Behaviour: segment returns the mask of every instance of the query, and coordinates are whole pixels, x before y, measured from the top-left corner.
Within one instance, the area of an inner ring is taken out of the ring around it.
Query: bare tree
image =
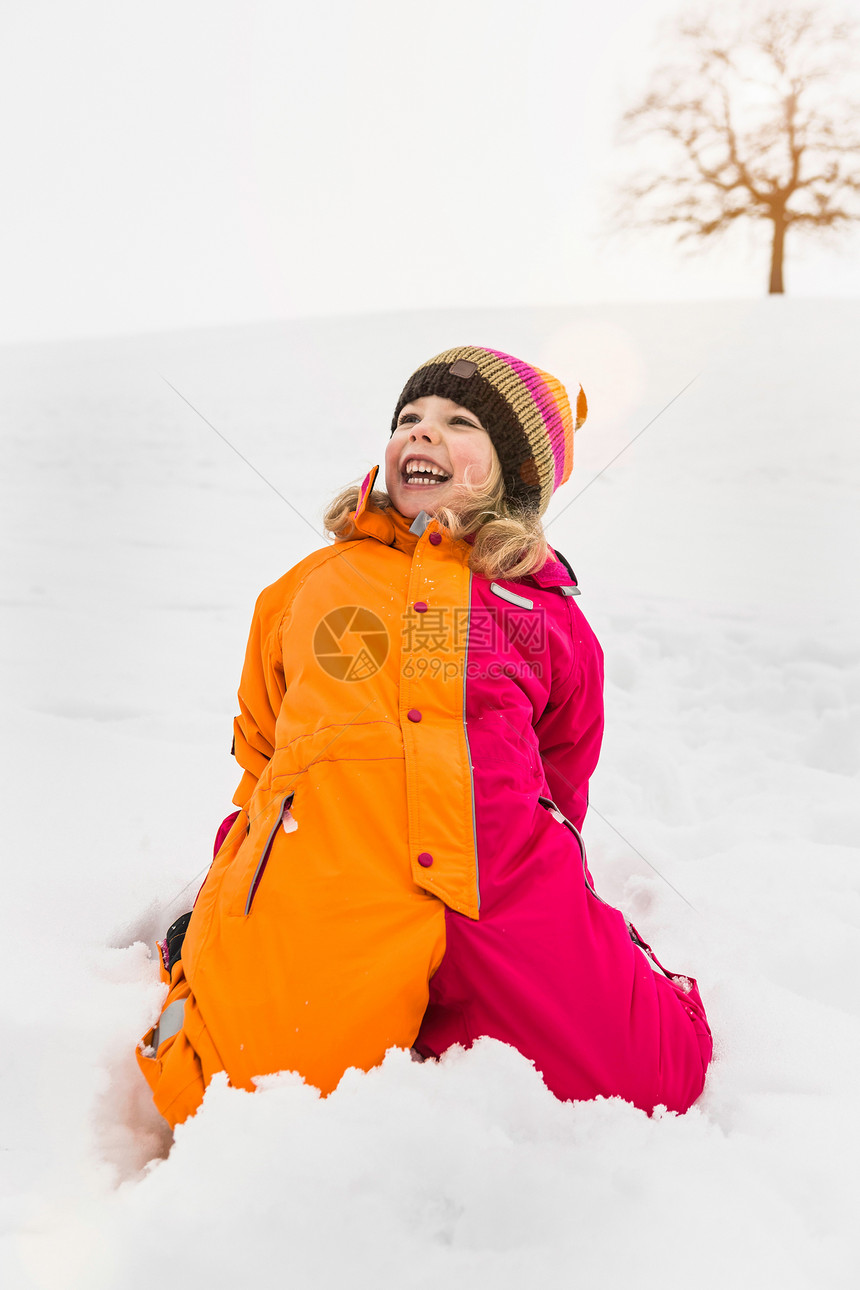
[[[682,17],[674,27],[679,56],[655,72],[651,89],[623,114],[619,137],[625,144],[659,136],[668,146],[660,173],[655,173],[659,161],[624,185],[614,223],[623,228],[669,227],[677,229],[677,241],[712,238],[740,220],[766,221],[772,225],[769,292],[783,293],[783,261],[788,228],[807,233],[842,231],[860,218],[860,108],[849,99],[849,81],[857,38],[856,24],[815,9],[782,7],[727,19],[722,9],[714,16]]]

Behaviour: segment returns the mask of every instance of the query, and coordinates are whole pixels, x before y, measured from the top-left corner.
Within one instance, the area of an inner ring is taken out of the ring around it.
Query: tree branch
[[[616,228],[674,228],[679,240],[713,237],[743,218],[811,229],[855,223],[860,215],[851,205],[860,192],[860,109],[837,91],[838,75],[849,67],[857,41],[857,24],[827,20],[817,9],[790,10],[774,8],[760,19],[742,20],[738,31],[718,33],[721,13],[681,21],[677,26],[683,57],[658,69],[650,89],[622,113],[618,140],[627,146],[653,140],[664,144],[666,163],[652,176],[631,177],[625,184],[615,218]]]

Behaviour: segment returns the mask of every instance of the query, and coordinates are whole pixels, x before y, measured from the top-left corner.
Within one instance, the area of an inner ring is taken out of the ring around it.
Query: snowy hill
[[[854,1285],[860,1047],[857,992],[860,806],[860,616],[857,592],[860,385],[854,353],[860,303],[769,299],[760,302],[385,315],[0,350],[3,421],[3,631],[6,818],[0,923],[5,951],[0,1116],[0,1276],[4,1290],[140,1290],[165,1276],[187,1287],[628,1287],[836,1287]],[[600,894],[624,908],[669,967],[697,975],[717,1040],[716,1058],[703,1098],[686,1117],[647,1117],[620,1101],[561,1105],[520,1055],[490,1041],[422,1067],[396,1051],[373,1073],[351,1072],[328,1100],[284,1074],[253,1096],[216,1084],[170,1150],[131,1055],[162,997],[150,945],[194,897],[238,777],[229,753],[235,692],[256,593],[321,542],[318,517],[332,494],[381,459],[395,398],[412,369],[435,352],[461,342],[489,345],[522,356],[586,390],[592,414],[576,438],[574,475],[550,508],[548,536],[577,569],[584,609],[607,654],[607,730],[585,833]]]

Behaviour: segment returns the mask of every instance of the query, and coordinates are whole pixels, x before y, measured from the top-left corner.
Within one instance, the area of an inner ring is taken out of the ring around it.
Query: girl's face
[[[495,452],[491,439],[476,415],[446,398],[435,396],[426,396],[404,406],[399,415],[397,426],[388,443],[385,455],[386,490],[395,508],[406,518],[414,518],[423,510],[431,515],[442,505],[455,505],[457,487],[465,482],[478,485],[487,479],[493,463]]]

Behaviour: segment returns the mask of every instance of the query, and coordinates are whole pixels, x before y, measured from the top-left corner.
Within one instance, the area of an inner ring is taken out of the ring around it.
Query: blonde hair
[[[479,485],[467,480],[458,486],[453,505],[440,507],[435,516],[454,540],[473,534],[474,538],[468,561],[473,572],[490,580],[497,578],[514,579],[524,577],[543,566],[548,556],[548,547],[539,513],[511,502],[506,493],[501,465],[494,449],[490,474]],[[350,518],[358,503],[359,487],[351,484],[331,501],[323,516],[324,528],[338,541],[348,541],[358,536]],[[381,510],[394,509],[390,497],[383,490],[374,490],[370,500]]]

